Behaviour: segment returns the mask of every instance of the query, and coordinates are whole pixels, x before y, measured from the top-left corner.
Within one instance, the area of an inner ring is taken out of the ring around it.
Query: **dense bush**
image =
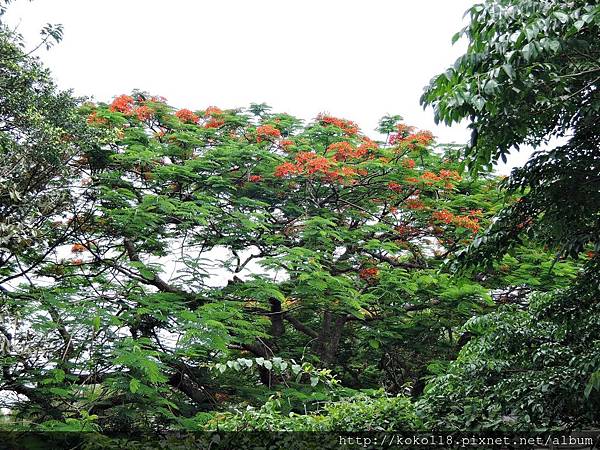
[[[249,409],[244,411],[215,414],[206,418],[204,428],[209,430],[238,431],[344,431],[348,432],[359,431],[376,431],[415,430],[419,428],[421,423],[415,412],[414,406],[409,398],[404,396],[388,397],[375,397],[357,396],[351,399],[326,403],[319,412],[308,414],[299,414],[291,412],[286,414],[281,412],[279,401],[270,401],[258,409]]]
[[[429,384],[423,397],[418,401],[418,408],[428,427],[437,429],[472,430],[559,430],[571,427],[582,428],[598,428],[600,423],[600,297],[597,262],[595,267],[589,267],[591,284],[579,284],[566,291],[534,296],[528,309],[522,310],[514,306],[504,306],[496,312],[471,319],[464,327],[475,336],[464,348],[455,362],[451,363],[447,372],[437,377]]]

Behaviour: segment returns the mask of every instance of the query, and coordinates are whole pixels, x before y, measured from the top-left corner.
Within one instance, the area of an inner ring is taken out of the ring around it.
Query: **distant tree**
[[[67,92],[60,92],[53,83],[48,72],[30,53],[25,52],[22,38],[10,30],[0,20],[0,270],[0,289],[6,289],[5,283],[27,274],[42,261],[49,251],[65,240],[72,227],[59,235],[51,228],[49,219],[75,207],[73,193],[69,180],[76,173],[73,169],[73,158],[84,150],[88,151],[95,141],[92,130],[86,127],[85,118],[77,111],[78,102]],[[60,27],[47,26],[43,32],[42,42],[50,43],[54,39],[60,39]],[[0,13],[4,12],[6,3],[2,3]]]

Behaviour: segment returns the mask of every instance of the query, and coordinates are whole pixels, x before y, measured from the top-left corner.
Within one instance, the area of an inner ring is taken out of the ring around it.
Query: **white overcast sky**
[[[469,135],[465,126],[435,126],[431,109],[423,111],[418,101],[423,89],[431,78],[451,64],[466,49],[463,41],[451,46],[451,36],[466,24],[463,14],[475,1],[466,0],[171,0],[167,2],[152,0],[34,0],[17,0],[10,6],[6,19],[11,26],[17,26],[32,48],[37,41],[40,28],[47,22],[64,24],[64,40],[49,51],[37,51],[39,56],[51,70],[59,86],[100,101],[110,101],[113,96],[139,89],[163,96],[174,106],[201,109],[211,105],[230,109],[264,101],[279,112],[286,112],[309,121],[321,111],[356,121],[366,134],[372,134],[379,118],[385,114],[401,114],[408,124],[433,131],[439,142],[466,143]],[[525,154],[512,157],[508,165],[521,164]]]

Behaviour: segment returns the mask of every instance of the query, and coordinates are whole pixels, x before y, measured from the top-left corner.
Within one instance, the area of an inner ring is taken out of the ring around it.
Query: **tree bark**
[[[317,338],[312,347],[312,351],[320,357],[324,364],[329,365],[335,362],[337,358],[337,353],[344,326],[347,320],[347,314],[335,314],[330,311],[325,311],[323,315],[323,320],[321,329]]]

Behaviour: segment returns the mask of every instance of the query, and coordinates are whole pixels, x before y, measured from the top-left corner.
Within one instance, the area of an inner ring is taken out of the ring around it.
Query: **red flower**
[[[357,173],[357,172],[354,168],[345,166],[346,167],[342,167],[340,171],[340,176],[348,178],[355,176]]]
[[[404,237],[407,237],[412,234],[415,234],[415,228],[411,226],[407,225],[400,225],[395,227],[396,232]]]
[[[471,230],[474,233],[478,232],[480,227],[478,219],[465,216],[456,216],[453,221],[455,225],[464,228]]]
[[[368,151],[374,151],[378,149],[378,144],[367,137],[364,137],[360,146],[358,147],[357,152],[357,158],[360,157],[364,156],[370,152]]]
[[[357,125],[353,122],[348,120],[336,118],[328,115],[319,114],[316,119],[323,125],[332,125],[337,127],[341,129],[345,133],[349,135],[354,135],[358,133],[359,129]]]
[[[143,105],[136,108],[135,107],[134,113],[136,116],[140,121],[144,121],[149,119],[153,116],[154,112],[151,108],[145,105]]]
[[[304,164],[304,167],[308,174],[321,173],[326,174],[331,165],[331,161],[326,158],[315,154],[311,152],[304,152],[298,154],[296,158],[299,164]]]
[[[276,128],[271,125],[264,125],[257,127],[256,131],[257,135],[257,142],[261,142],[267,138],[277,138],[281,137],[281,132]]]
[[[166,98],[162,96],[153,96],[150,98],[150,102],[159,103],[166,103]]]
[[[403,136],[404,136],[413,132],[415,128],[416,127],[405,125],[407,124],[405,124],[400,123],[396,125],[396,128],[399,134]]]
[[[299,152],[296,156],[296,161],[300,164],[305,164],[309,162],[311,160],[317,157],[317,155],[313,152]]]
[[[402,166],[406,168],[410,169],[414,168],[416,164],[414,160],[412,159],[406,159],[402,161]]]
[[[219,108],[214,106],[210,106],[205,110],[204,115],[207,116],[212,116],[219,115],[223,114],[223,111]]]
[[[349,158],[361,158],[365,156],[371,149],[376,149],[377,147],[376,143],[367,139],[356,149],[351,143],[345,141],[334,143],[329,145],[327,149],[328,152],[333,152],[337,161],[341,161],[345,160]]]
[[[263,178],[259,175],[250,175],[249,177],[249,181],[252,182],[260,182],[262,179]]]
[[[422,179],[425,180],[425,183],[430,185],[434,183],[435,182],[442,180],[439,176],[432,172],[428,171],[425,171],[421,176]]]
[[[295,143],[291,140],[281,140],[279,144],[283,149],[287,151],[289,147],[293,146],[294,144]]]
[[[224,119],[212,118],[206,122],[204,126],[206,128],[218,128],[222,126],[225,122]]]
[[[276,167],[274,175],[277,177],[283,177],[291,174],[298,173],[298,168],[295,164],[288,162],[286,162]]]
[[[77,243],[72,246],[71,251],[73,253],[79,253],[84,252],[86,251],[86,247],[84,245]]]
[[[108,123],[108,120],[104,118],[100,117],[97,116],[97,112],[95,111],[89,115],[87,119],[87,123],[91,125],[97,124],[100,125]]]
[[[420,199],[416,198],[409,198],[404,202],[407,208],[415,210],[420,210],[425,208],[424,204]]]
[[[360,278],[361,278],[365,280],[369,280],[374,278],[378,276],[379,272],[378,268],[374,267],[370,267],[372,268],[365,268],[360,270],[359,273]]]
[[[175,116],[179,118],[182,122],[187,123],[198,123],[199,119],[199,117],[191,111],[188,109],[179,109],[175,114]]]
[[[133,106],[134,100],[132,96],[122,95],[115,98],[111,104],[109,110],[120,112],[126,114],[131,114]]]
[[[396,125],[397,134],[392,134],[389,138],[389,144],[392,145],[398,144],[404,142],[404,140],[408,135],[414,131],[414,127],[401,123]]]
[[[344,141],[338,142],[330,144],[327,149],[328,152],[332,152],[334,154],[334,158],[338,161],[344,160],[353,155],[355,151],[355,149],[349,142]]]
[[[457,181],[461,181],[461,177],[459,173],[455,170],[451,170],[441,169],[439,175],[442,179],[453,179]]]
[[[397,127],[398,129],[398,133],[390,136],[389,141],[390,145],[401,144],[406,144],[409,148],[413,149],[417,145],[426,146],[430,144],[433,140],[433,136],[431,132],[426,130],[420,131],[416,133],[412,133],[415,127],[409,127],[400,123]]]
[[[399,184],[395,182],[391,182],[387,184],[389,188],[390,189],[395,192],[401,192],[403,188],[402,185]]]
[[[432,213],[432,218],[437,221],[443,222],[447,224],[448,224],[452,223],[455,219],[455,215],[450,212],[446,210],[441,210],[443,211],[436,211]]]
[[[425,130],[416,133],[415,138],[418,142],[420,144],[424,146],[428,145],[432,142],[434,138],[433,134],[429,131]]]

